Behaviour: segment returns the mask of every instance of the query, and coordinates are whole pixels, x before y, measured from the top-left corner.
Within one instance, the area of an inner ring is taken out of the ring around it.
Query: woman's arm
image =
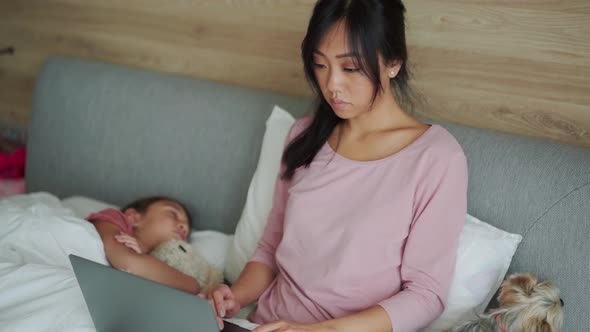
[[[280,177],[286,168],[282,161],[277,177],[273,194],[273,203],[267,218],[267,224],[254,252],[238,278],[234,283],[231,289],[225,285],[221,285],[213,289],[208,295],[217,316],[219,327],[223,327],[222,317],[232,317],[238,313],[241,307],[246,306],[256,301],[271,284],[277,273],[275,258],[276,249],[282,238],[284,218],[284,212],[288,195],[288,183]],[[286,138],[284,146],[286,147],[293,138],[303,130],[308,120],[298,120],[291,128]]]
[[[200,292],[200,286],[196,280],[192,277],[182,273],[156,258],[145,254],[138,254],[133,250],[118,242],[114,237],[122,231],[119,227],[111,222],[100,220],[93,220],[95,227],[100,235],[104,245],[106,257],[113,267],[133,274],[165,285],[194,294]]]
[[[375,306],[364,311],[339,318],[325,321],[315,324],[306,325],[304,324],[298,324],[286,321],[279,321],[261,326],[253,330],[253,332],[291,331],[292,332],[356,332],[360,331],[383,332],[392,332],[392,324],[386,311],[381,306]]]
[[[403,251],[400,271],[402,283],[400,292],[379,303],[389,315],[396,332],[420,331],[441,315],[444,310],[456,262],[457,249],[467,210],[467,191],[468,175],[466,159],[461,152],[449,159],[442,161],[423,175],[424,179],[417,188],[414,206],[414,216]]]
[[[284,217],[284,209],[287,193],[287,184],[281,179],[279,175],[276,181],[272,207],[269,213],[267,224],[254,253],[231,288],[231,289],[224,285],[219,286],[210,292],[209,296],[217,316],[220,329],[224,326],[220,318],[225,317],[232,317],[238,313],[240,308],[255,302],[270,285],[276,275],[277,271],[275,260],[275,251],[282,237],[282,233]]]
[[[239,313],[241,308],[255,302],[271,283],[275,276],[271,267],[261,263],[255,262],[250,262],[245,267],[239,277],[231,288],[224,284],[216,286],[208,295],[217,317],[218,324],[221,330],[223,325],[222,317],[232,317]]]
[[[364,311],[354,314],[339,318],[322,322],[317,324],[328,331],[349,332],[359,331],[384,332],[392,332],[392,323],[386,311],[380,306],[375,306]]]
[[[248,262],[237,281],[232,285],[231,289],[234,294],[236,299],[240,304],[243,307],[255,302],[268,287],[275,278],[275,274],[270,266],[256,262]]]

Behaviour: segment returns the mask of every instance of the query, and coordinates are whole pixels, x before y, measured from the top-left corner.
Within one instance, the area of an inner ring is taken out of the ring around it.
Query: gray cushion
[[[83,195],[121,206],[135,199],[148,195],[168,195],[185,203],[196,220],[194,228],[233,232],[244,203],[250,179],[255,169],[267,118],[275,104],[302,113],[310,108],[308,100],[203,81],[109,65],[56,57],[48,60],[40,74],[35,90],[28,148],[27,191],[49,191],[62,198],[72,195]]]
[[[590,324],[588,313],[590,286],[588,276],[590,272],[590,247],[588,239],[590,235],[590,199],[590,150],[546,141],[447,124],[445,126],[459,140],[466,154],[469,166],[468,210],[471,214],[504,230],[523,235],[523,239],[512,262],[509,273],[530,272],[539,274],[540,278],[553,280],[560,288],[566,307],[566,323],[563,331],[584,331]]]

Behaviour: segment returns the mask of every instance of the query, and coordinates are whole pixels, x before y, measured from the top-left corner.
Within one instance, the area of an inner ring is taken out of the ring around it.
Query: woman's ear
[[[123,212],[127,218],[131,221],[133,227],[135,227],[139,225],[141,221],[141,215],[138,211],[133,208],[128,208]]]
[[[386,64],[385,68],[387,76],[391,79],[396,77],[401,69],[401,67],[403,63],[403,61],[399,59],[391,61],[390,62]]]

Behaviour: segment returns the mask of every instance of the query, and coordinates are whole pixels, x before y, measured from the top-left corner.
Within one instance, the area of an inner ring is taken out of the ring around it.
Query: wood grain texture
[[[62,54],[207,79],[297,95],[309,95],[298,51],[313,6],[314,0],[134,0],[2,0],[0,4],[0,48],[13,45],[17,52],[12,56],[0,56],[0,121],[24,125],[29,122],[31,98],[35,77],[44,59],[50,54]],[[416,91],[423,102],[414,110],[421,115],[471,126],[543,138],[590,147],[590,0],[446,0],[406,0],[408,11],[408,41]]]
[[[420,114],[472,126],[531,136],[536,136],[584,146],[590,146],[590,63],[587,58],[590,54],[590,1],[553,1],[549,0],[511,1],[488,0],[470,1],[447,1],[423,0],[407,2],[409,14],[408,35],[412,48],[411,54],[417,87],[428,102],[416,111]]]

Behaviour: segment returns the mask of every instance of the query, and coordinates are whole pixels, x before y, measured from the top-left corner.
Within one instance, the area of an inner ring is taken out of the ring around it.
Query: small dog
[[[450,331],[453,332],[559,332],[563,324],[563,302],[560,298],[559,290],[549,281],[538,283],[537,276],[529,274],[514,274],[504,281],[498,296],[499,308],[493,310],[472,321],[465,322]]]

